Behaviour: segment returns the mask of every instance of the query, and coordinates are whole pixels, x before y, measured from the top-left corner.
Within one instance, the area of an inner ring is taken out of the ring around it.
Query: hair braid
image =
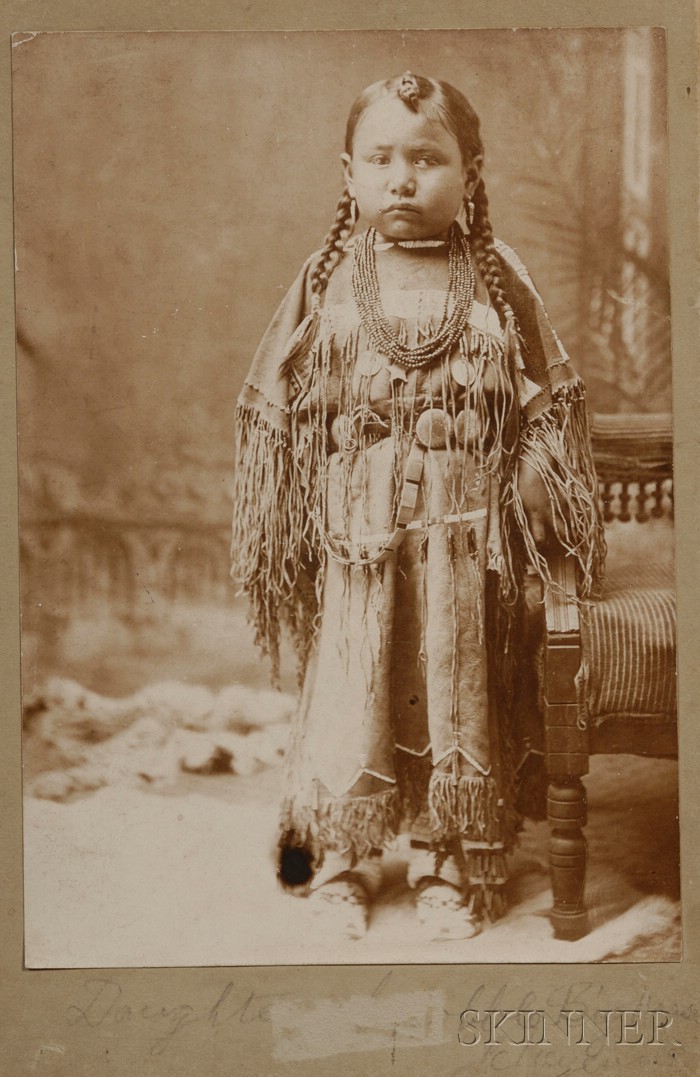
[[[326,238],[318,261],[311,274],[312,310],[300,324],[290,340],[286,354],[280,366],[280,377],[287,377],[309,352],[318,333],[320,301],[327,287],[330,277],[348,238],[352,231],[353,216],[352,209],[352,199],[346,187],[338,203],[335,218]]]
[[[480,179],[471,198],[474,204],[474,218],[469,239],[475,260],[493,303],[501,319],[505,322],[513,317],[513,311],[508,302],[502,278],[500,263],[495,249],[493,230],[488,214],[488,199],[483,179]]]
[[[488,214],[488,200],[483,179],[480,179],[473,193],[474,217],[470,238],[474,259],[484,280],[493,304],[501,320],[503,330],[506,355],[513,369],[524,370],[523,352],[525,344],[521,335],[515,314],[508,300],[504,285],[499,258],[495,248],[493,230]]]
[[[333,223],[325,239],[318,263],[313,271],[311,279],[311,287],[314,297],[321,298],[326,290],[330,277],[339,259],[346,242],[352,231],[352,198],[346,187],[338,203]]]

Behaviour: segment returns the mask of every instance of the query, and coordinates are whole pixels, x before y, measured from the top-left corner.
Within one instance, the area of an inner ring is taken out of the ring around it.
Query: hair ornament
[[[415,110],[417,109],[417,104],[420,98],[420,91],[416,77],[411,71],[406,71],[401,78],[401,82],[398,89],[398,96],[407,105]]]

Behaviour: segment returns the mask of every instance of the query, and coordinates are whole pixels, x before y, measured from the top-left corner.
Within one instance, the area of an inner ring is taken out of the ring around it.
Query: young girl
[[[518,739],[513,706],[522,665],[520,625],[524,574],[528,565],[548,581],[543,546],[558,541],[578,561],[582,595],[591,591],[601,571],[603,547],[581,382],[572,369],[523,265],[509,248],[495,240],[489,219],[478,118],[462,94],[445,82],[408,73],[369,86],[351,107],[342,159],[346,185],[325,244],[305,265],[265,334],[239,399],[232,572],[249,596],[258,641],[278,670],[280,627],[286,621],[298,654],[303,688],[289,749],[280,841],[279,877],[330,914],[350,937],[363,933],[378,884],[383,846],[409,831],[408,882],[415,890],[418,919],[433,937],[468,937],[504,910],[505,859],[520,825],[514,802]]]

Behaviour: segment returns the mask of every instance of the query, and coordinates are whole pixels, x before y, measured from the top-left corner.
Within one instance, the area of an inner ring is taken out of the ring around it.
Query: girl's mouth
[[[420,210],[415,205],[408,203],[398,203],[390,205],[386,210],[382,211],[387,214],[394,213],[402,214],[407,213],[420,213]]]

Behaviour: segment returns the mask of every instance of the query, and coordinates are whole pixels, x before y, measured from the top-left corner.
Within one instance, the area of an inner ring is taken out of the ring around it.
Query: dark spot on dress
[[[280,850],[279,857],[278,873],[280,881],[284,887],[300,887],[308,883],[313,874],[312,857],[308,849],[302,846],[288,845],[283,845]]]

